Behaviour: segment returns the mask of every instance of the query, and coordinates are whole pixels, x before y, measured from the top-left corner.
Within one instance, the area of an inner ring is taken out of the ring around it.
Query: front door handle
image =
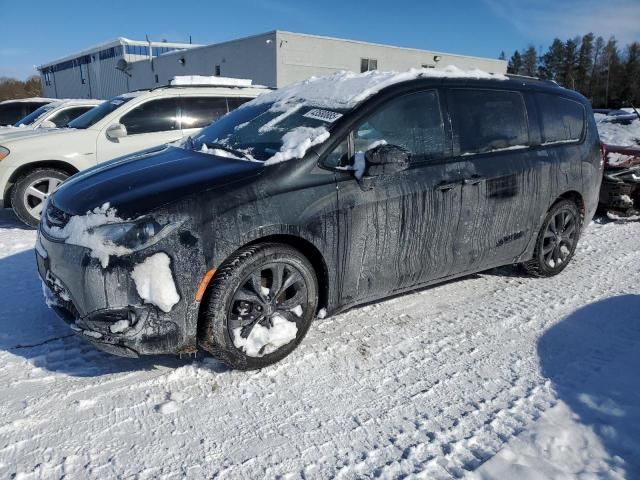
[[[474,175],[469,178],[464,179],[463,183],[466,185],[475,185],[480,183],[485,180],[485,178],[477,175]]]
[[[454,182],[443,182],[436,186],[437,191],[446,192],[455,188],[462,183],[460,181],[456,181]]]

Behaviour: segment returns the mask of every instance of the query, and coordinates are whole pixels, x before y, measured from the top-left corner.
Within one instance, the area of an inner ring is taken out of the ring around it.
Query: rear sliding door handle
[[[480,183],[486,179],[482,177],[474,175],[474,176],[464,179],[463,182],[466,185],[475,185]]]
[[[444,182],[436,186],[437,191],[446,192],[455,188],[461,184],[461,182],[460,181],[457,181],[453,182]]]

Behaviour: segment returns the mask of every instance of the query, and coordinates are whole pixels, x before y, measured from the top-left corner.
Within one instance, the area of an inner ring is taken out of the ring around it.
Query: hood
[[[53,202],[58,208],[75,215],[81,215],[106,203],[115,208],[119,216],[125,218],[133,218],[149,212],[161,206],[181,199],[189,195],[225,185],[240,180],[246,180],[263,170],[261,163],[216,156],[171,146],[162,146],[101,164],[75,175],[61,186],[53,197]]]
[[[40,138],[55,136],[60,135],[82,134],[83,130],[67,128],[40,128],[18,127],[13,127],[15,128],[0,129],[0,144],[4,145],[3,141],[19,141],[28,140],[35,137]]]

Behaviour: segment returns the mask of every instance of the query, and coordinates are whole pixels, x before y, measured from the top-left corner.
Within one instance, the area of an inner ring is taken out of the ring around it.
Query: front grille
[[[70,220],[71,215],[54,206],[52,202],[50,201],[47,206],[45,214],[45,224],[47,228],[57,227],[58,228],[64,228]]]

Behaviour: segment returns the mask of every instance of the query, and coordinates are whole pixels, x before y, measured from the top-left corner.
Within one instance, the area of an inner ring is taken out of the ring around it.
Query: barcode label
[[[304,117],[311,118],[323,121],[328,123],[332,123],[336,121],[343,116],[342,114],[332,111],[320,109],[313,109],[304,114]]]

